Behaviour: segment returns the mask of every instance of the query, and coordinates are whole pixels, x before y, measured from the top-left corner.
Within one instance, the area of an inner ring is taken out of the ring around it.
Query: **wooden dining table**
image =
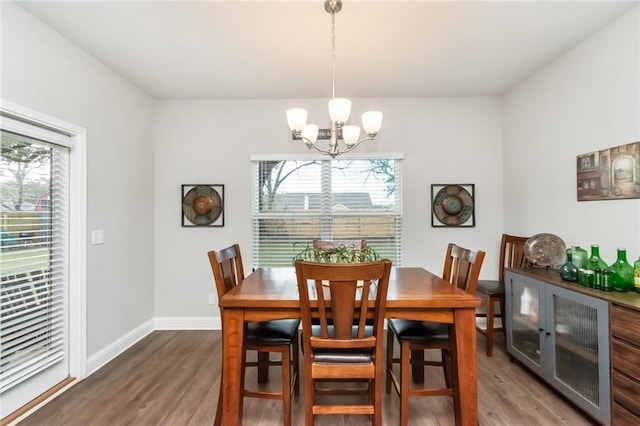
[[[458,385],[454,400],[456,425],[478,425],[477,377],[475,311],[481,302],[478,298],[459,289],[436,275],[420,267],[394,267],[391,272],[386,305],[386,317],[440,322],[452,324],[455,331],[453,335],[456,360],[452,373]],[[222,375],[223,391],[222,422],[225,426],[242,425],[241,400],[241,386],[243,351],[244,325],[245,321],[262,321],[300,317],[300,310],[295,269],[291,268],[259,268],[246,277],[244,281],[224,295],[218,303],[222,309],[223,351],[224,367]]]

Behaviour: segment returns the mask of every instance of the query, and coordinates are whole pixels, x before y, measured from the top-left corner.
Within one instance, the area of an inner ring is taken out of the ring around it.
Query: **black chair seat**
[[[441,341],[445,342],[449,340],[449,326],[445,324],[410,320],[396,319],[388,319],[388,326],[397,337],[399,341],[432,342],[436,342]]]
[[[300,324],[300,319],[293,319],[291,320],[275,320],[263,322],[251,322],[247,324],[247,341],[253,343],[268,345],[277,345],[290,344],[294,340]]]
[[[367,364],[372,362],[373,349],[364,349],[355,350],[351,349],[340,350],[336,349],[318,349],[314,350],[313,362],[318,363],[335,364],[342,363],[363,364]]]
[[[494,296],[504,296],[505,292],[504,284],[503,284],[496,280],[478,280],[477,287],[477,292],[483,293],[493,297]]]

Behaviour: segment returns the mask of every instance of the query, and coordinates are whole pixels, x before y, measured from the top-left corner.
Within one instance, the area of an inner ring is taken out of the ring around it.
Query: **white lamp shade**
[[[307,124],[303,129],[301,135],[302,137],[315,144],[316,141],[318,136],[318,129],[319,129],[318,125],[312,124]]]
[[[332,122],[341,123],[345,123],[348,119],[350,114],[351,108],[351,100],[344,98],[334,98],[329,101],[328,106],[329,110],[329,114],[331,118]]]
[[[290,130],[295,131],[302,131],[306,124],[307,120],[307,114],[308,116],[307,110],[300,108],[293,108],[286,111],[287,119]]]
[[[382,112],[376,111],[369,111],[362,114],[362,119],[363,127],[366,133],[370,135],[374,135],[378,133],[381,127],[383,115]]]
[[[351,125],[347,125],[342,127],[342,136],[344,141],[347,146],[351,146],[358,142],[361,130],[359,126]]]

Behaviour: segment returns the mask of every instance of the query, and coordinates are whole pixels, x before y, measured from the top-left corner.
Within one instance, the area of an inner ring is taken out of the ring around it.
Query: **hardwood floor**
[[[19,426],[65,426],[164,425],[211,425],[214,419],[220,378],[221,331],[156,331],[96,372],[21,422]],[[569,425],[574,426],[595,424],[591,420],[517,363],[509,363],[505,352],[502,335],[498,334],[493,357],[488,359],[484,352],[484,337],[478,336],[479,405],[480,425]],[[410,426],[454,425],[452,401],[450,397],[413,398],[410,403]],[[281,404],[277,401],[247,398],[244,403],[244,424],[258,426],[281,425]],[[365,416],[323,416],[316,419],[316,425],[333,426],[349,425],[354,426],[370,424]],[[398,397],[394,392],[383,395],[384,425],[396,425],[398,421]],[[303,424],[303,395],[293,400],[293,424]],[[427,368],[426,380],[442,380],[442,371],[438,368]],[[247,383],[253,387],[256,382],[255,368],[247,371]],[[280,374],[273,370],[268,386],[278,387]]]

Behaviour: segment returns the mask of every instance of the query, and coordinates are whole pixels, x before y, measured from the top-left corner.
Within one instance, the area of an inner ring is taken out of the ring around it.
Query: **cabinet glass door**
[[[533,282],[515,279],[512,281],[511,304],[512,308],[511,312],[512,316],[511,321],[511,336],[512,346],[534,364],[539,367],[541,352],[540,344],[541,318],[544,318],[544,303],[540,303],[542,297],[542,287]]]
[[[598,376],[599,371],[598,364],[598,331],[597,326],[598,318],[596,309],[554,294],[553,299],[553,315],[555,326],[555,343],[554,347],[555,367],[554,377],[568,386],[594,404],[599,407]]]
[[[608,331],[608,306],[606,301],[556,287],[549,286],[547,294],[551,320],[549,327],[553,334],[552,357],[550,376],[559,390],[566,395],[572,395],[571,399],[597,419],[609,425],[610,415],[610,397],[608,368],[609,364]]]
[[[540,280],[506,270],[505,276],[507,335],[507,350],[509,354],[542,378],[600,423],[608,426],[611,422],[611,395],[609,365],[609,302],[586,292],[576,285],[576,292],[567,285],[555,285],[555,276],[545,273],[541,273],[548,281]]]

